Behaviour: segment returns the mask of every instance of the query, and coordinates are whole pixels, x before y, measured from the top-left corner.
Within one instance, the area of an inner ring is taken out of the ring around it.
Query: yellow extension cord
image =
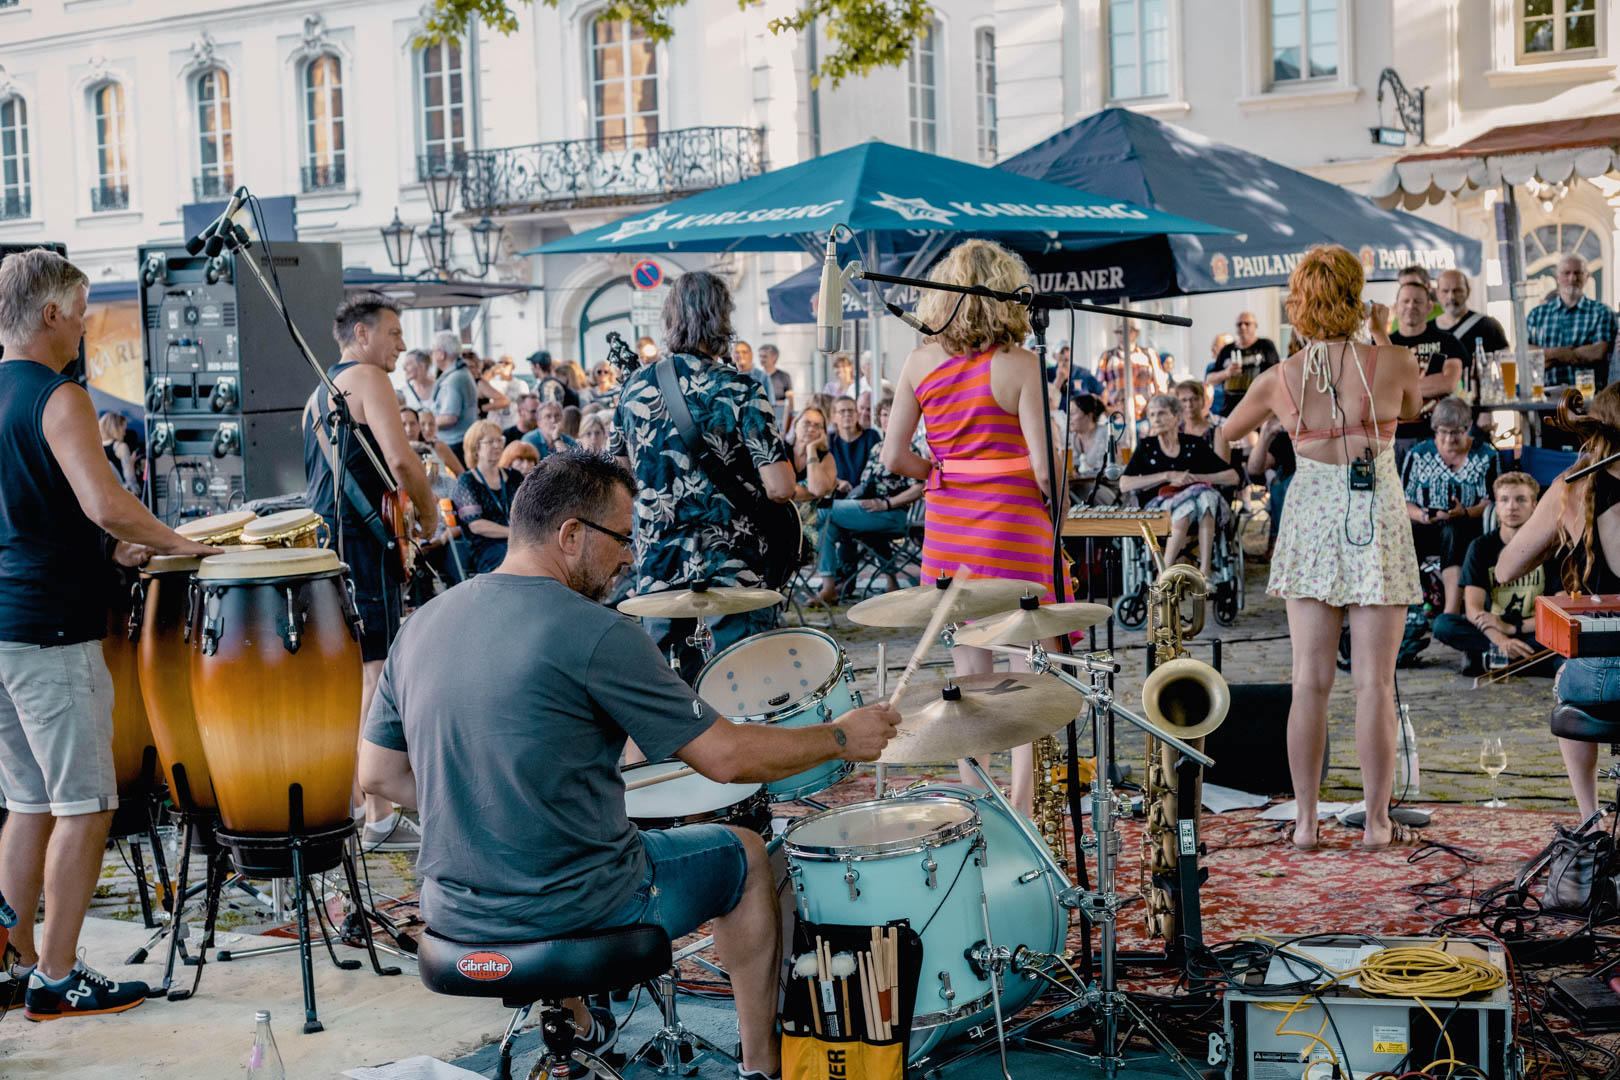
[[[1259,1009],[1284,1012],[1275,1032],[1278,1036],[1297,1036],[1309,1040],[1299,1056],[1304,1062],[1315,1044],[1323,1046],[1335,1066],[1343,1067],[1333,1047],[1322,1037],[1329,1023],[1326,1015],[1317,1033],[1285,1028],[1294,1015],[1306,1008],[1312,997],[1339,982],[1357,977],[1361,991],[1370,995],[1411,998],[1430,1016],[1446,1041],[1447,1055],[1416,1071],[1427,1073],[1438,1065],[1447,1065],[1449,1077],[1457,1065],[1473,1068],[1458,1058],[1449,1031],[1423,998],[1460,998],[1490,991],[1506,984],[1502,971],[1484,960],[1449,953],[1436,946],[1394,946],[1371,954],[1357,967],[1343,971],[1331,969],[1333,976],[1290,1004],[1259,1003]],[[1301,956],[1322,967],[1326,967],[1306,953],[1283,946],[1277,951]],[[1252,934],[1252,938],[1277,946],[1276,940]]]

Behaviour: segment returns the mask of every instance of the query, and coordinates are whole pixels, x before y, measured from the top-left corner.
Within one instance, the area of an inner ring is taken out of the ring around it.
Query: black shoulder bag
[[[664,399],[678,438],[690,456],[735,507],[752,517],[761,531],[765,565],[757,569],[767,587],[778,590],[789,581],[800,564],[803,535],[798,516],[790,503],[777,504],[762,494],[753,494],[737,474],[726,467],[713,453],[697,429],[676,378],[672,358],[666,358],[653,365],[656,383]]]

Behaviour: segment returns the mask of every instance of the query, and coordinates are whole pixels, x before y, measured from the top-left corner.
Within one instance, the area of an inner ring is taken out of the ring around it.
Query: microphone
[[[905,311],[897,305],[891,303],[886,305],[889,311],[907,325],[918,332],[926,336],[932,336],[936,332],[913,314]]]
[[[819,351],[828,354],[836,352],[840,345],[842,314],[842,277],[837,266],[836,253],[835,231],[830,231],[826,244],[819,294],[817,320]]]
[[[246,186],[239,186],[232,195],[223,213],[216,218],[204,231],[188,239],[185,245],[188,255],[195,255],[207,248],[206,254],[210,257],[218,255],[228,237],[232,236],[231,229],[235,226],[230,220],[240,209],[247,192]]]
[[[1124,471],[1118,462],[1117,451],[1119,437],[1125,429],[1125,418],[1122,412],[1116,410],[1109,417],[1110,434],[1104,471],[1106,478],[1111,481],[1117,481]]]

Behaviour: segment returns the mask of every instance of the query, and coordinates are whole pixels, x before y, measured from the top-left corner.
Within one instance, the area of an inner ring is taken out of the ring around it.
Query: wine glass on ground
[[[1506,769],[1507,759],[1502,740],[1499,736],[1483,736],[1479,759],[1482,770],[1491,778],[1491,798],[1483,803],[1484,807],[1497,808],[1506,807],[1507,803],[1498,797],[1498,777]]]

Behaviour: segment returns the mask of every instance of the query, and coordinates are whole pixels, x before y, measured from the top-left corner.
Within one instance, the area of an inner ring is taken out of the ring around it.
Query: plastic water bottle
[[[254,1080],[286,1080],[286,1073],[269,1024],[272,1016],[268,1010],[258,1010],[255,1015],[256,1032],[247,1062],[246,1075]]]
[[[1407,704],[1400,705],[1394,781],[1394,794],[1397,799],[1403,801],[1416,797],[1420,790],[1419,756],[1414,729]]]

